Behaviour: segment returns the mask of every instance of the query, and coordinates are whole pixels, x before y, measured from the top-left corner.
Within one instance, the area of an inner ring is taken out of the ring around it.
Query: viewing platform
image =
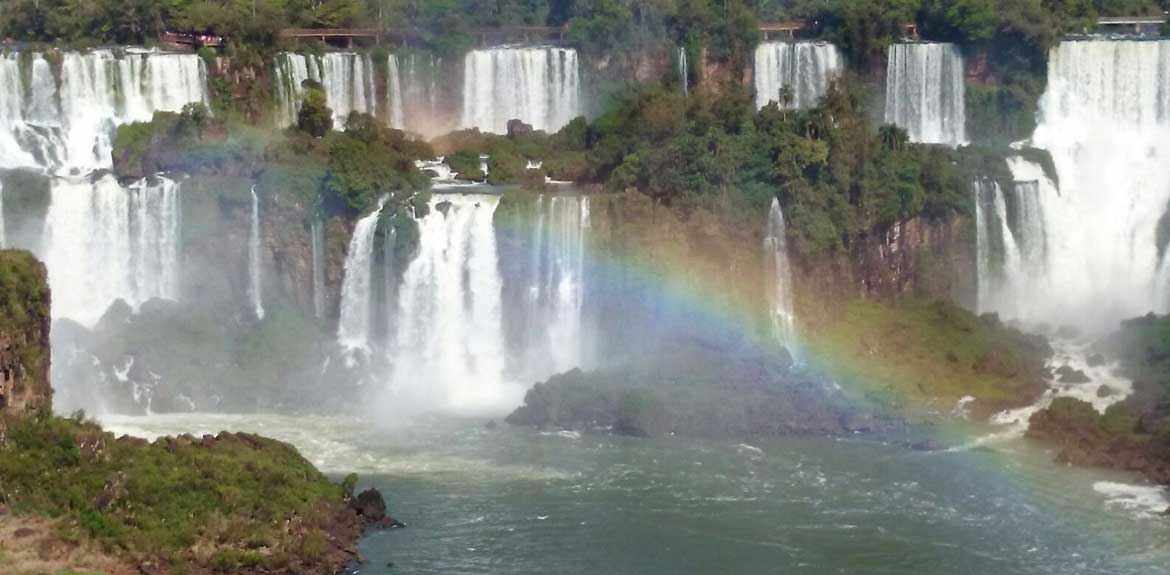
[[[1163,26],[1167,20],[1167,16],[1161,16],[1102,17],[1097,20],[1097,32],[1102,33],[1129,34],[1143,36],[1160,35]]]

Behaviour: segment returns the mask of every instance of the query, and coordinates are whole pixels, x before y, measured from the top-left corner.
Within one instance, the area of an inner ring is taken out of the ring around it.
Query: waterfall
[[[404,107],[404,95],[397,57],[391,53],[388,57],[387,78],[387,91],[389,118],[389,125],[393,128],[405,130],[406,126]]]
[[[839,74],[842,65],[837,49],[831,44],[816,42],[767,42],[756,47],[754,62],[754,82],[756,93],[756,109],[762,108],[772,101],[776,101],[783,107],[802,109],[815,106],[823,96],[832,80]],[[780,99],[786,89],[791,99],[787,101]]]
[[[113,133],[118,124],[150,120],[155,111],[179,111],[190,102],[208,102],[204,64],[200,58],[191,54],[172,54],[150,51],[129,51],[118,56],[107,50],[88,52],[66,52],[61,55],[60,82],[56,79],[48,62],[41,53],[33,53],[26,58],[15,52],[0,56],[0,168],[28,167],[58,172],[107,168],[111,165]]]
[[[1052,182],[1039,165],[1017,158],[1008,163],[1015,179],[1026,184],[1016,188],[1031,195],[1017,198],[1017,214],[1008,220],[1019,223],[1017,241],[1023,259],[1030,260],[1018,269],[1008,269],[1002,286],[988,286],[989,310],[1020,319],[1057,325],[1073,324],[1088,330],[1113,330],[1118,320],[1154,311],[1170,312],[1170,274],[1159,274],[1167,262],[1159,260],[1157,225],[1170,203],[1170,71],[1170,41],[1118,41],[1096,40],[1063,42],[1050,53],[1047,91],[1041,98],[1037,127],[1030,143],[1051,153],[1057,183]]]
[[[360,219],[355,226],[346,257],[341,294],[340,316],[337,335],[338,343],[350,351],[356,349],[369,350],[369,345],[373,296],[372,291],[372,270],[375,232],[386,198],[382,198],[378,204],[377,210]]]
[[[313,304],[314,316],[322,320],[325,316],[325,297],[324,242],[324,224],[318,217],[311,222],[310,228],[312,260]]]
[[[773,334],[779,342],[786,347],[789,353],[794,359],[798,357],[798,351],[791,270],[788,258],[786,239],[786,229],[780,204],[777,198],[773,198],[770,209],[767,227],[767,234],[763,242],[771,275],[772,288],[769,293]]]
[[[4,211],[3,204],[3,182],[0,182],[0,249],[6,248],[7,246]]]
[[[260,241],[260,226],[259,199],[254,185],[251,189],[251,216],[249,238],[249,296],[256,318],[262,320],[265,314],[262,298],[262,275],[261,271],[262,263],[262,257]]]
[[[686,51],[685,47],[679,47],[678,52],[678,72],[681,85],[684,95],[689,95],[689,74]]]
[[[134,307],[154,297],[174,299],[178,297],[178,266],[180,230],[179,184],[161,177],[152,183],[143,180],[123,189],[112,176],[106,175],[93,182],[82,178],[60,178],[53,181],[49,208],[45,224],[45,245],[41,256],[46,263],[53,292],[53,316],[73,319],[87,325],[94,324],[115,300],[122,299]]]
[[[578,65],[577,53],[574,49],[550,47],[502,47],[468,52],[464,59],[462,128],[478,128],[486,132],[506,133],[506,122],[512,119],[519,119],[539,130],[555,132],[580,113]]]
[[[326,101],[333,113],[334,129],[344,129],[349,112],[376,113],[376,93],[372,61],[369,56],[353,53],[330,52],[319,56],[284,53],[277,56],[274,74],[276,82],[278,109],[278,125],[285,126],[296,124],[303,89],[302,82],[308,78],[321,83],[326,96]]]
[[[387,349],[390,349],[393,344],[392,336],[396,314],[397,292],[397,286],[398,280],[396,264],[397,230],[394,225],[390,225],[384,239],[383,252],[384,267],[383,265],[384,296],[383,301],[385,305],[383,309],[385,322],[383,327],[388,340]]]
[[[964,91],[964,70],[962,56],[958,47],[952,44],[920,43],[891,44],[888,53],[884,122],[904,128],[913,142],[945,144],[955,146],[966,143]]]
[[[414,410],[438,407],[473,410],[514,405],[522,394],[522,388],[505,384],[503,377],[505,359],[503,341],[501,290],[493,216],[500,197],[493,195],[467,194],[435,194],[430,200],[430,213],[419,221],[418,254],[404,271],[399,291],[395,341],[392,350],[393,371],[389,391],[393,405],[399,409]]]
[[[1000,185],[996,181],[980,179],[973,183],[973,192],[975,196],[977,236],[976,257],[978,284],[978,296],[977,309],[982,312],[1004,309],[1005,305],[1014,306],[1016,300],[1012,297],[999,297],[1011,291],[1005,288],[1024,269],[1015,231],[1010,224],[1005,197]]]
[[[585,296],[584,257],[590,221],[588,196],[542,196],[535,202],[534,225],[528,241],[528,260],[523,283],[524,328],[520,345],[524,353],[525,380],[536,380],[583,365],[587,337],[583,325],[583,308]]]

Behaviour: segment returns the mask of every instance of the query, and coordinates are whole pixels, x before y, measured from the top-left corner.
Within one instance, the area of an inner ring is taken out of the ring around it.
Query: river
[[[361,486],[375,485],[385,493],[392,515],[409,527],[370,533],[359,546],[369,561],[355,570],[360,574],[429,573],[585,574],[780,573],[936,574],[941,573],[1050,574],[1090,573],[1139,574],[1170,573],[1170,526],[1155,510],[1166,505],[1164,491],[1127,484],[1133,477],[1052,465],[1052,454],[1022,440],[956,452],[920,452],[868,438],[790,437],[746,444],[667,437],[646,440],[567,432],[544,433],[502,425],[490,429],[482,419],[424,417],[399,425],[353,419],[311,416],[192,414],[138,417],[107,416],[101,421],[110,431],[146,437],[187,432],[198,435],[223,429],[257,432],[291,442],[328,475],[361,474]]]

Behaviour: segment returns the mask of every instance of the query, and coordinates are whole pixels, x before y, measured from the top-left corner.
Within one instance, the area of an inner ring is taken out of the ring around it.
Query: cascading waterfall
[[[501,286],[493,218],[500,197],[486,194],[435,194],[430,201],[431,212],[419,221],[418,254],[404,271],[399,289],[395,339],[390,357],[393,364],[388,401],[397,409],[409,411],[438,407],[461,410],[480,410],[514,405],[523,392],[521,387],[507,384],[503,379],[505,360],[503,341]]]
[[[944,144],[954,146],[966,143],[964,89],[964,67],[961,53],[957,45],[934,43],[904,43],[891,45],[888,52],[884,122],[904,128],[913,142]]]
[[[259,198],[253,185],[251,189],[251,213],[249,237],[249,296],[256,318],[262,320],[265,315],[262,293],[262,256],[260,242],[260,227]]]
[[[333,112],[333,120],[335,129],[343,129],[350,111],[375,114],[377,102],[372,61],[368,55],[349,53],[330,52],[319,56],[290,53],[280,54],[276,60],[275,76],[278,107],[278,122],[283,126],[293,125],[296,121],[303,89],[302,82],[308,78],[320,83],[324,89],[327,104]]]
[[[375,232],[386,198],[379,200],[377,210],[360,219],[355,226],[344,266],[344,274],[341,293],[340,315],[337,336],[338,343],[347,350],[369,350],[373,295],[372,290],[372,272]]]
[[[62,178],[52,181],[51,200],[45,224],[46,243],[42,256],[46,263],[53,292],[53,316],[73,319],[87,325],[94,324],[115,300],[122,299],[133,307],[155,297],[173,299],[178,297],[178,260],[181,222],[178,183],[159,177],[153,184],[143,180],[123,189],[112,176],[106,175],[93,182],[82,178]]]
[[[541,196],[535,203],[535,223],[529,241],[529,259],[525,284],[525,341],[520,343],[525,352],[525,377],[530,380],[542,379],[552,374],[582,366],[588,341],[583,324],[583,308],[585,296],[584,257],[590,221],[588,196]]]
[[[389,125],[393,128],[405,130],[406,126],[404,107],[404,94],[397,56],[391,53],[388,57],[387,70],[387,92],[389,116]]]
[[[325,318],[325,298],[324,241],[324,225],[320,219],[314,219],[311,223],[310,228],[312,260],[313,302],[314,316],[319,319]]]
[[[1091,330],[1113,330],[1118,320],[1152,311],[1170,312],[1170,273],[1159,273],[1167,264],[1157,245],[1159,220],[1170,205],[1170,65],[1170,41],[1099,41],[1065,41],[1050,52],[1047,90],[1040,101],[1039,123],[1030,143],[1051,153],[1059,189],[1037,164],[1017,158],[1008,163],[1016,181],[1036,182],[1034,199],[1022,195],[1017,199],[1018,245],[1026,265],[1003,269],[1004,282],[986,286],[981,273],[981,299],[989,302],[985,309],[1023,320],[1058,325],[1072,324]],[[1030,184],[1016,190],[1032,194]]]
[[[43,54],[33,53],[27,59],[15,52],[0,56],[0,168],[28,167],[56,172],[83,171],[110,167],[113,133],[118,124],[150,120],[155,111],[179,111],[187,103],[208,101],[204,63],[199,57],[191,54],[172,54],[150,51],[128,51],[118,56],[107,50],[62,53],[59,83]]]
[[[440,100],[439,78],[443,76],[443,59],[429,54],[411,53],[405,56],[405,77],[402,84],[402,100],[404,111],[404,129],[421,134],[429,138],[451,131],[458,118],[444,107]]]
[[[502,47],[468,52],[464,59],[462,127],[497,133],[506,133],[508,120],[519,119],[537,129],[552,132],[557,131],[580,113],[578,58],[575,49],[542,46],[544,47]]]
[[[686,47],[679,47],[678,52],[678,71],[680,82],[684,95],[689,95],[689,72],[686,51]]]
[[[830,83],[840,72],[842,64],[836,47],[831,44],[820,42],[766,42],[756,48],[754,62],[754,82],[756,93],[756,109],[762,108],[772,101],[776,101],[783,107],[800,109],[815,106],[824,94]],[[787,99],[782,95],[787,90]]]
[[[772,288],[769,293],[773,334],[781,345],[785,346],[795,360],[798,356],[797,334],[796,332],[792,277],[787,253],[786,228],[781,207],[777,198],[773,198],[770,209],[767,227],[767,234],[763,242],[771,274]]]
[[[0,57],[0,167],[27,167],[61,174],[109,167],[112,163],[112,140],[115,127],[125,122],[149,120],[155,111],[179,111],[187,103],[208,101],[204,62],[195,55],[132,50],[117,56],[108,50],[82,52],[62,53],[59,83],[44,55],[11,53]],[[54,294],[53,315],[92,324],[116,298],[135,305],[152,297],[177,298],[177,269],[179,230],[178,184],[161,177],[154,183],[138,182],[124,189],[108,174],[93,181],[79,177],[54,178],[41,255],[46,261]]]

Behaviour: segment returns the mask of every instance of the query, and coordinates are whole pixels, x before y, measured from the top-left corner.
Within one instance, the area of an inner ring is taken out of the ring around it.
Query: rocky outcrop
[[[794,369],[783,353],[772,354],[757,350],[736,349],[707,340],[680,338],[662,343],[657,350],[619,366],[584,372],[577,369],[555,376],[529,390],[522,405],[506,418],[508,423],[545,429],[565,429],[581,431],[606,431],[625,436],[648,437],[670,434],[720,438],[743,438],[811,433],[832,434],[894,430],[898,423],[850,402],[827,377],[802,369]]]
[[[1142,420],[1125,414],[1125,407],[1116,405],[1103,415],[1097,413],[1089,403],[1066,397],[1055,400],[1050,407],[1033,414],[1027,436],[1052,442],[1059,447],[1058,462],[1079,465],[1110,468],[1140,473],[1158,483],[1170,485],[1170,432],[1148,433]]]
[[[0,313],[0,414],[22,414],[51,406],[52,392],[49,381],[50,353],[50,294],[45,266],[27,251],[0,250]]]

